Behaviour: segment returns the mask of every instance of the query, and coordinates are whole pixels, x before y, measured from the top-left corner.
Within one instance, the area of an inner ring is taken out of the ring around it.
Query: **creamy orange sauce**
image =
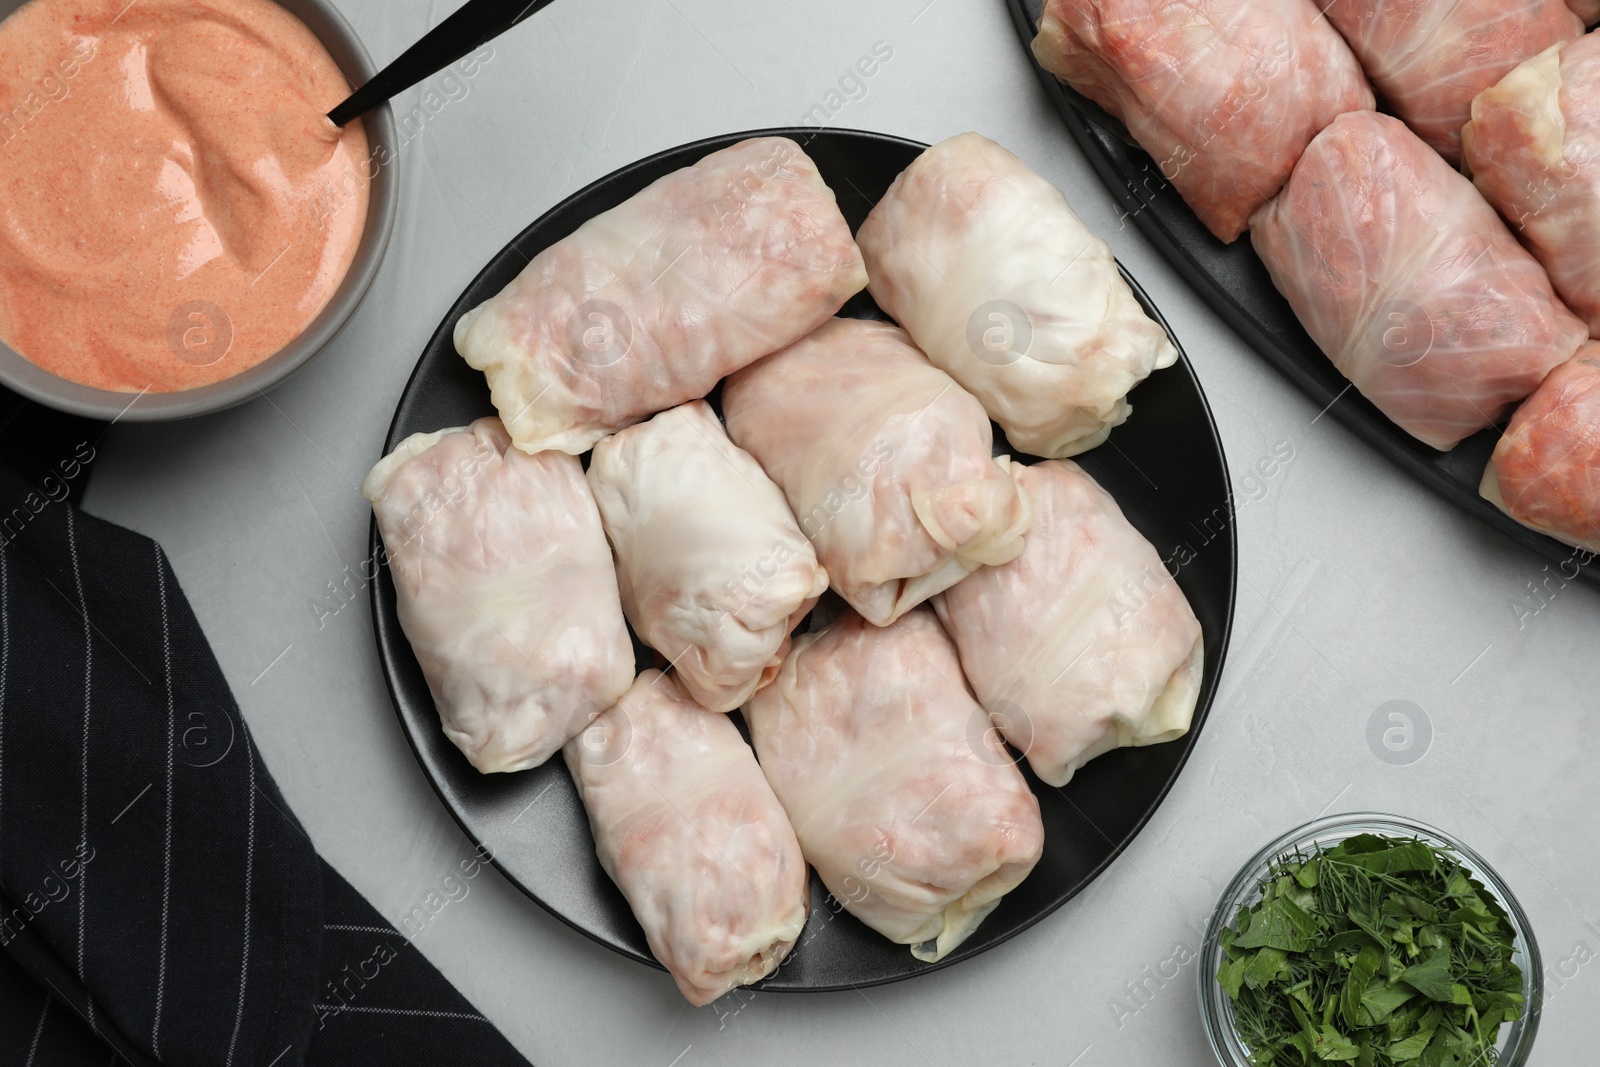
[[[330,56],[302,22],[267,0],[33,0],[0,25],[0,338],[26,358],[60,377],[109,390],[166,392],[192,388],[230,377],[278,352],[320,313],[349,270],[365,221],[370,181],[367,139],[358,121],[341,132],[324,117],[351,89]]]

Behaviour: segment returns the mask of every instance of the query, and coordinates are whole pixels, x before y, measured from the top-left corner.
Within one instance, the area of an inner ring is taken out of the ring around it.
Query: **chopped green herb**
[[[1517,941],[1507,913],[1486,887],[1472,878],[1450,851],[1416,839],[1363,834],[1308,854],[1297,851],[1276,861],[1261,884],[1262,900],[1240,909],[1235,926],[1221,932],[1222,961],[1216,978],[1234,1005],[1235,1025],[1255,1067],[1295,1067],[1350,1062],[1360,1067],[1485,1067],[1497,1061],[1495,1050],[1501,1025],[1522,1017],[1524,976],[1512,958]]]

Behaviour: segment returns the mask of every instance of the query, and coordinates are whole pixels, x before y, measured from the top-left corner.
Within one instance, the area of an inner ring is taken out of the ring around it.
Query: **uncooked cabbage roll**
[[[956,948],[1031,871],[1042,852],[1043,832],[1039,806],[1020,772],[992,738],[984,712],[963,681],[954,646],[930,611],[922,607],[879,629],[848,611],[823,631],[798,637],[775,682],[758,693],[744,710],[762,767],[796,830],[802,851],[828,889],[854,916],[925,961],[937,961]]]
[[[1600,334],[1600,36],[1590,34],[1569,44],[1558,44],[1519,66],[1472,102],[1472,119],[1462,131],[1465,159],[1476,187],[1501,213],[1548,272],[1555,289],[1578,315],[1586,320],[1592,334]]]
[[[494,402],[517,446],[528,453],[553,448],[580,455],[600,438],[654,413],[706,395],[720,378],[808,334],[867,284],[863,263],[835,199],[808,156],[791,140],[769,137],[744,141],[666,176],[540,253],[501,293],[459,319],[454,332],[455,347],[471,366],[485,372]]]
[[[730,712],[775,676],[791,631],[827,587],[827,575],[799,529],[783,495],[752,457],[732,443],[706,402],[695,400],[598,442],[587,474],[614,550],[624,613],[642,640],[673,663],[681,684],[696,701],[713,711]]]
[[[1582,23],[1561,0],[1317,0],[1328,19],[1345,38],[1389,106],[1414,132],[1453,164],[1461,161],[1461,130],[1469,118],[1473,97],[1497,82],[1514,67],[1556,43],[1582,34]]]
[[[1032,512],[1010,475],[1008,458],[993,459],[992,427],[980,403],[916,349],[902,330],[883,322],[835,318],[800,342],[729,378],[721,398],[729,436],[752,454],[783,491],[836,591],[874,625],[885,625],[982,565],[1006,562],[1020,553]]]
[[[1226,243],[1238,238],[1253,212],[1282,186],[1307,143],[1340,113],[1374,107],[1374,97],[1351,51],[1307,0],[1048,0],[1032,50],[1041,65],[1120,119],[1207,227]]]
[[[1080,222],[1061,193],[1005,149],[978,134],[968,132],[931,147],[899,176],[862,226],[856,238],[867,264],[870,291],[880,307],[899,322],[931,360],[977,397],[1016,450],[1046,457],[1073,455],[1098,445],[1131,411],[1126,394],[1154,369],[1170,366],[1178,356],[1165,331],[1147,316],[1122,278],[1109,246]]]
[[[1114,499],[1074,462],[1051,460],[1020,469],[1018,477],[1034,504],[1036,520],[1023,555],[1005,566],[984,569],[932,601],[957,647],[965,676],[1000,731],[1025,757],[1043,782],[1062,787],[1088,760],[1118,747],[1140,746],[1172,740],[1188,732],[1201,684],[1203,660],[1202,630],[1191,608],[1150,543],[1126,520]]]
[[[1515,414],[1496,448],[1481,485],[1482,495],[1519,522],[1576,547],[1600,554],[1600,343],[1587,342],[1570,361],[1553,371]]]
[[[793,829],[750,749],[728,716],[703,709],[680,691],[671,678],[651,669],[641,674],[621,700],[566,745],[563,754],[586,809],[599,861],[629,902],[653,952],[692,1004],[705,1006],[734,987],[758,981],[777,968],[806,924],[809,874]]]
[[[1511,405],[1529,395],[1550,370],[1570,357],[1588,332],[1556,296],[1548,277],[1472,185],[1395,118],[1364,111],[1342,116],[1311,143],[1286,188],[1252,221],[1252,243],[1309,334],[1355,387],[1403,429],[1434,448],[1447,451],[1469,435],[1495,424]]]
[[[411,436],[371,470],[361,488],[371,502],[396,588],[398,617],[424,674],[447,735],[480,772],[510,772],[538,766],[629,688],[635,657],[620,606],[615,573],[596,506],[577,459],[558,452],[530,456],[515,450],[498,418],[484,418],[467,427]]]

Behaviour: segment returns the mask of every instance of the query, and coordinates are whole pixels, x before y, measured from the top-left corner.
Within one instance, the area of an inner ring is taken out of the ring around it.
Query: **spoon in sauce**
[[[329,113],[328,117],[334,125],[341,127],[492,40],[550,4],[553,0],[470,0],[461,7]]]

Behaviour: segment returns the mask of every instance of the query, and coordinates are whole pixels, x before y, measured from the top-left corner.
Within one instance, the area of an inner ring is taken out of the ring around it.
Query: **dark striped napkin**
[[[461,1063],[526,1067],[526,1060],[360,894],[319,857],[270,775],[161,549],[155,542],[82,513],[75,504],[102,431],[96,424],[49,416],[0,396],[0,947],[0,1064],[28,1067],[128,1064],[176,1067],[278,1067]]]

